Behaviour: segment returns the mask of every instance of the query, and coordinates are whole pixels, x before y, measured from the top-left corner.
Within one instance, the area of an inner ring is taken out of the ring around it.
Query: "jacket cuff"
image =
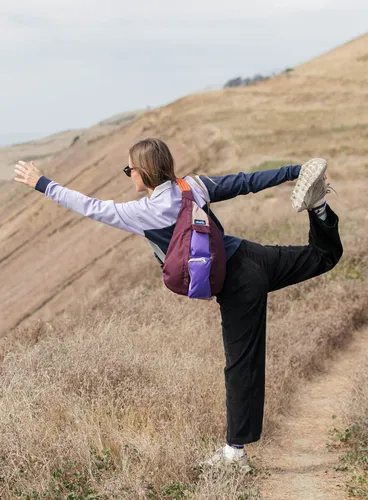
[[[301,168],[302,165],[292,165],[289,171],[290,175],[290,179],[288,180],[294,180],[298,178]]]
[[[44,176],[41,176],[37,183],[35,187],[35,190],[37,190],[43,193],[45,193],[47,187],[51,180]]]

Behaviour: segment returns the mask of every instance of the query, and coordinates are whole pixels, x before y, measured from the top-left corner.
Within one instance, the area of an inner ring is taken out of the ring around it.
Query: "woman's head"
[[[135,185],[138,192],[145,191],[148,189],[153,189],[164,182],[170,180],[175,180],[174,165],[174,161],[168,146],[162,141],[158,139],[150,138],[138,142],[129,149],[129,166],[134,169],[131,173],[131,177]]]

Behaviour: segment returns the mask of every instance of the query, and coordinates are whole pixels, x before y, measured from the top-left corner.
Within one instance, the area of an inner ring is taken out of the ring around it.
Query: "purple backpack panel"
[[[173,234],[166,255],[163,267],[163,279],[166,286],[175,293],[188,296],[190,298],[207,299],[220,292],[223,286],[226,272],[226,256],[222,234],[212,219],[196,203],[188,183],[183,179],[176,179],[178,184],[182,191],[182,202]]]

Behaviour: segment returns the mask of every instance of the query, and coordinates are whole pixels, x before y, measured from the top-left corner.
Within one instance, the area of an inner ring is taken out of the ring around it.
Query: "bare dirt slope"
[[[278,434],[277,439],[272,445],[266,447],[263,452],[263,466],[272,474],[264,482],[261,489],[263,500],[342,500],[347,498],[345,487],[346,475],[332,468],[338,464],[339,450],[331,451],[325,446],[331,439],[332,428],[344,429],[344,423],[341,418],[344,403],[350,399],[356,373],[366,360],[368,349],[368,328],[354,332],[352,342],[346,350],[338,354],[326,364],[325,372],[310,382],[306,382],[293,397],[293,404],[287,417],[284,418],[281,424],[282,431]]]
[[[52,163],[44,164],[42,171],[60,184],[95,197],[123,202],[137,197],[131,183],[120,170],[126,164],[128,147],[141,137],[158,136],[167,141],[176,158],[179,175],[195,170],[205,173],[220,174],[257,169],[264,161],[301,162],[311,157],[322,156],[330,161],[330,175],[347,209],[350,203],[362,208],[367,175],[368,131],[368,34],[356,40],[274,79],[249,88],[228,89],[189,96],[160,109],[149,111],[128,125],[94,141],[79,141],[56,156]],[[138,282],[152,267],[152,254],[145,240],[83,218],[51,202],[39,193],[11,181],[0,187],[0,203],[2,207],[0,222],[0,336],[17,325],[25,325],[32,318],[50,319],[65,310],[78,310],[82,304],[91,303]],[[215,205],[215,213],[222,218],[228,233],[246,235],[252,224],[246,209],[248,201],[244,201],[241,218],[225,203]],[[133,263],[132,255],[142,257],[138,265]],[[273,209],[271,202],[264,210],[269,215]],[[360,209],[359,216],[364,223],[365,212]],[[267,195],[259,194],[259,202]]]

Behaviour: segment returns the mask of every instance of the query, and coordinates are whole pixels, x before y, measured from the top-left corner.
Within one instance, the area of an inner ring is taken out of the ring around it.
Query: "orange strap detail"
[[[190,187],[188,183],[183,179],[177,178],[176,181],[180,188],[182,192],[185,191],[190,191]]]

